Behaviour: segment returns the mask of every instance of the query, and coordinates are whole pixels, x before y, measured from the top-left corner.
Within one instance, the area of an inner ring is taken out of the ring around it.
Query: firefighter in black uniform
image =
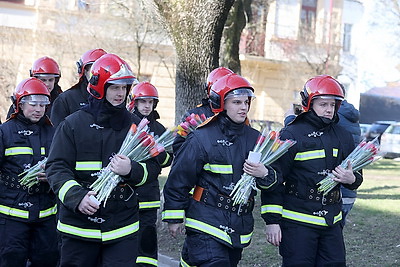
[[[160,192],[158,179],[152,182],[139,187],[136,191],[139,201],[139,218],[140,226],[138,238],[139,240],[139,247],[138,256],[136,262],[138,266],[157,266],[157,260],[158,248],[156,223],[157,219],[157,211],[160,207]],[[160,118],[158,113],[155,109],[159,100],[157,90],[150,82],[141,82],[133,87],[131,93],[132,99],[129,110],[130,110],[142,120],[145,116],[149,121],[150,132],[154,132],[154,136],[159,136],[163,134],[166,129],[161,123],[157,121]],[[166,152],[162,152],[157,158],[158,162],[162,168],[170,165],[172,161],[172,156]]]
[[[174,236],[183,231],[182,223],[185,218],[186,237],[182,252],[181,265],[186,266],[236,266],[241,258],[243,248],[250,244],[254,223],[252,212],[254,205],[254,189],[248,203],[243,205],[233,205],[233,200],[229,196],[244,171],[256,178],[257,185],[262,189],[273,189],[277,178],[273,169],[260,163],[250,163],[246,159],[253,148],[260,133],[246,124],[251,100],[254,96],[254,90],[247,80],[236,74],[229,74],[219,79],[211,88],[210,96],[212,111],[218,113],[207,124],[190,133],[174,159],[170,173],[163,192],[165,200],[163,214],[163,221],[168,222],[169,231]],[[193,196],[189,195],[189,191],[195,187]]]
[[[192,114],[192,113],[200,115],[203,114],[208,118],[215,115],[211,108],[210,103],[209,96],[212,85],[219,79],[229,74],[235,73],[233,71],[227,68],[223,67],[218,67],[210,72],[207,78],[207,82],[205,86],[206,90],[207,97],[202,99],[200,104],[194,108],[187,111],[182,118],[183,123],[186,118]],[[181,146],[185,140],[185,138],[178,135],[177,136],[174,141],[173,148],[173,152],[176,153]]]
[[[279,247],[280,254],[283,259],[283,266],[346,266],[345,257],[345,249],[341,224],[342,214],[341,209],[342,203],[340,191],[340,183],[351,189],[356,189],[362,182],[362,175],[358,172],[353,172],[351,166],[347,169],[340,167],[340,163],[351,153],[355,146],[351,134],[345,129],[337,125],[338,118],[337,111],[344,97],[342,89],[335,79],[326,75],[320,75],[307,81],[301,94],[304,112],[296,117],[294,121],[281,130],[281,138],[294,140],[298,142],[272,166],[278,171],[278,175],[285,181],[274,192],[262,192],[262,215],[267,224],[267,242]],[[325,196],[317,191],[317,185],[330,171],[335,175],[334,181],[340,182],[334,189]]]
[[[77,72],[79,76],[79,81],[69,89],[60,94],[54,102],[52,106],[51,121],[56,128],[62,120],[69,115],[81,108],[88,103],[89,93],[87,90],[87,87],[90,74],[90,69],[94,61],[106,53],[102,48],[87,50],[76,63],[77,67]]]
[[[0,266],[26,266],[28,259],[31,266],[56,266],[59,254],[57,250],[56,220],[55,215],[57,211],[55,195],[51,190],[44,173],[39,173],[37,178],[39,183],[29,188],[20,184],[18,175],[48,156],[53,135],[54,129],[45,113],[46,107],[50,102],[48,89],[43,82],[35,78],[31,78],[21,81],[14,92],[16,108],[10,119],[0,126],[0,170],[1,174],[0,191]]]
[[[61,88],[58,83],[61,76],[61,72],[58,63],[52,58],[45,56],[38,59],[33,63],[32,67],[29,72],[30,73],[30,77],[34,77],[39,79],[44,82],[48,89],[50,93],[50,104],[46,110],[46,114],[50,119],[51,115],[51,107],[53,103],[58,96],[62,92]],[[15,110],[15,106],[11,104],[7,116],[7,120],[13,114]],[[13,99],[13,104],[15,101]]]
[[[88,89],[91,95],[88,105],[67,117],[57,128],[46,167],[46,171],[51,186],[61,202],[59,218],[57,229],[61,233],[62,244],[60,266],[135,266],[137,243],[137,233],[139,228],[138,213],[138,203],[135,191],[137,186],[150,182],[160,173],[160,167],[156,160],[152,159],[142,162],[135,162],[123,155],[116,154],[120,147],[132,123],[139,123],[126,108],[126,100],[131,86],[136,80],[128,64],[115,54],[105,54],[93,63]],[[111,170],[123,179],[114,189],[105,206],[92,201],[90,197],[96,193],[87,188],[97,179],[96,174],[103,168],[107,166],[110,161]]]

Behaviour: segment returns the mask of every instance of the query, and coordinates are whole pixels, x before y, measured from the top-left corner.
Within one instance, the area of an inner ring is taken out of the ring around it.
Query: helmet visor
[[[133,86],[139,83],[139,81],[135,78],[121,78],[123,79],[108,80],[107,83],[112,84],[122,84],[133,85]]]
[[[135,97],[136,101],[138,99],[153,99],[158,100],[158,97],[154,96],[139,96]]]
[[[319,96],[314,96],[313,99],[319,98],[324,99],[332,99],[342,101],[344,100],[344,98],[339,96],[333,95],[317,95]]]
[[[29,96],[24,96],[20,101],[20,103],[27,103],[31,105],[46,105],[50,104],[49,97],[45,95],[27,95]]]
[[[238,97],[242,97],[244,96],[248,97],[255,98],[254,92],[250,89],[248,88],[239,88],[231,91],[225,96],[224,100],[231,98]]]
[[[33,76],[37,78],[51,78],[53,77],[56,78],[61,76],[58,74],[52,74],[44,73],[46,74],[39,73],[35,73]]]

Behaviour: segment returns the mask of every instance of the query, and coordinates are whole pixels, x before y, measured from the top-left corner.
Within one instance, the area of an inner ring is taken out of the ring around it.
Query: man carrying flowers
[[[255,189],[252,193],[247,203],[234,205],[233,199],[229,196],[235,185],[240,179],[243,171],[256,178],[256,183],[259,188],[268,188],[272,190],[277,182],[275,172],[272,168],[261,163],[254,163],[246,160],[250,151],[254,148],[260,133],[246,124],[250,103],[254,96],[254,90],[247,80],[236,74],[230,74],[221,78],[211,86],[210,98],[212,111],[218,113],[204,125],[189,133],[186,140],[176,154],[169,176],[163,191],[165,200],[163,215],[163,221],[168,222],[168,227],[172,237],[183,232],[183,221],[185,221],[186,237],[182,252],[181,266],[236,266],[241,258],[243,248],[249,245],[252,237],[254,222],[252,214],[254,203]],[[194,188],[193,195],[188,194]]]
[[[160,207],[160,191],[158,179],[156,179],[151,183],[145,184],[137,189],[137,193],[139,202],[139,216],[140,228],[138,237],[139,241],[139,248],[137,260],[136,259],[137,266],[157,266],[158,251],[157,232],[156,226],[157,218],[157,212]],[[159,137],[167,130],[158,120],[160,117],[158,113],[155,109],[159,101],[158,92],[155,86],[148,82],[141,82],[133,87],[132,92],[131,90],[132,101],[129,105],[129,110],[140,119],[147,118],[149,123],[150,132]],[[172,153],[163,152],[156,157],[161,167],[165,167],[170,166],[172,159]]]
[[[56,218],[56,199],[47,181],[44,171],[39,171],[32,177],[34,181],[31,185],[27,186],[20,182],[20,174],[30,170],[48,155],[54,132],[54,128],[45,114],[46,108],[50,103],[50,93],[44,82],[36,78],[28,78],[19,83],[15,90],[14,97],[15,101],[14,105],[15,111],[7,121],[0,126],[0,171],[1,175],[0,186],[0,266],[26,266],[29,259],[31,266],[57,266],[59,255],[57,247]]]
[[[126,100],[131,86],[136,80],[128,64],[115,54],[105,54],[95,61],[92,65],[88,88],[90,94],[89,103],[81,109],[67,117],[61,122],[56,131],[46,166],[46,171],[51,186],[60,200],[60,212],[57,228],[61,235],[62,242],[60,266],[135,266],[137,243],[137,233],[139,228],[138,215],[138,203],[136,195],[136,187],[151,181],[160,171],[160,166],[154,159],[138,162],[132,161],[124,154],[117,154],[133,122],[138,123],[132,115],[126,108]],[[121,178],[104,205],[99,203],[95,199],[95,192],[88,189],[97,178],[100,171],[107,166]]]
[[[290,148],[288,152],[271,165],[277,170],[278,174],[284,181],[274,192],[262,192],[262,215],[267,224],[267,242],[279,247],[280,254],[283,259],[283,266],[346,266],[345,251],[341,224],[342,214],[341,209],[342,203],[340,191],[340,183],[350,189],[355,189],[359,187],[363,179],[361,173],[353,171],[351,163],[345,168],[340,165],[352,151],[355,145],[351,134],[345,129],[337,125],[338,117],[337,112],[344,97],[343,92],[338,82],[333,77],[322,75],[309,79],[300,93],[304,112],[298,116],[281,131],[281,138],[295,140],[296,144]],[[338,185],[327,194],[318,190],[318,183],[325,178],[329,173]]]

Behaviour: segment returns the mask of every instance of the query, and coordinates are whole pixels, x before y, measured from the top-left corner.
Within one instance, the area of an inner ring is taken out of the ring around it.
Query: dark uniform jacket
[[[55,196],[46,182],[40,182],[39,185],[34,185],[29,189],[18,182],[22,177],[17,176],[27,169],[33,166],[48,155],[54,131],[47,117],[43,117],[38,123],[33,123],[21,114],[17,114],[14,118],[9,120],[0,126],[0,170],[1,174],[0,187],[0,216],[24,222],[36,222],[48,219],[55,216],[57,210],[56,205]]]
[[[140,209],[156,209],[160,208],[160,193],[158,177],[157,173],[157,177],[150,183],[145,184],[137,188],[136,192],[138,196],[139,201]],[[160,117],[156,111],[152,111],[146,118],[149,120],[149,124],[150,132],[154,132],[154,136],[161,136],[165,132],[166,128],[160,123],[156,120]],[[164,152],[159,154],[156,158],[161,168],[170,166],[172,162],[172,155],[166,152]],[[143,119],[144,116],[135,108],[133,114],[138,117],[139,120]]]
[[[132,162],[130,175],[122,176],[123,180],[113,191],[105,206],[101,203],[99,210],[92,216],[85,215],[79,212],[77,208],[83,198],[89,190],[88,188],[97,178],[96,174],[108,164],[113,154],[118,152],[132,122],[138,123],[134,118],[125,108],[125,103],[116,108],[102,100],[91,98],[88,105],[67,117],[57,128],[46,167],[46,171],[50,184],[61,202],[59,220],[57,228],[62,233],[71,237],[96,242],[111,242],[128,237],[137,232],[138,228],[138,204],[135,192],[137,186],[150,182],[155,178],[160,171],[159,165],[153,158],[142,163]]]
[[[81,81],[59,95],[53,104],[51,114],[51,121],[56,128],[62,120],[69,115],[78,110],[87,104],[88,100],[89,94],[87,90],[87,86],[88,84],[86,78],[83,77]]]
[[[231,121],[223,114],[219,114],[216,119],[203,126],[190,134],[175,158],[166,184],[163,191],[165,200],[163,215],[163,220],[172,223],[181,223],[186,216],[185,226],[187,230],[205,234],[230,247],[243,248],[250,244],[254,223],[252,212],[254,204],[254,190],[249,202],[241,207],[237,205],[233,206],[232,200],[229,195],[243,173],[243,164],[250,150],[254,148],[259,132],[244,124],[236,124]],[[267,177],[256,179],[258,186],[269,187],[273,184],[277,184],[275,171],[269,167],[269,173]],[[194,186],[195,188],[193,197],[188,194]]]
[[[338,124],[350,132],[352,134],[356,147],[361,141],[361,131],[359,123],[360,113],[354,106],[345,100],[343,100],[338,111],[339,120]],[[356,198],[357,194],[355,190],[350,190],[342,186],[341,190],[343,198]]]
[[[281,139],[292,139],[298,142],[274,164],[272,164],[286,183],[280,185],[278,189],[272,192],[262,192],[262,215],[267,224],[279,223],[282,218],[294,222],[316,227],[325,227],[341,222],[341,208],[342,204],[339,184],[324,198],[322,194],[317,192],[317,183],[321,180],[344,160],[354,148],[353,138],[347,130],[337,125],[335,121],[320,118],[312,110],[298,116],[293,122],[281,130]],[[362,182],[362,174],[355,172],[356,180],[353,184],[343,185],[350,189],[356,189]]]

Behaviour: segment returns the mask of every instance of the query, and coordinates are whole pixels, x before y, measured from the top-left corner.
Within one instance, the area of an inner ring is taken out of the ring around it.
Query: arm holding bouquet
[[[242,177],[235,186],[231,194],[234,202],[242,205],[247,203],[253,189],[258,188],[265,190],[276,187],[278,179],[275,170],[268,166],[288,151],[288,149],[297,142],[290,140],[279,140],[279,133],[272,131],[267,132],[265,128],[259,136],[253,151],[250,152],[249,157],[254,157],[254,159],[247,159],[245,162],[243,170],[244,170]]]
[[[244,164],[243,171],[254,177],[258,178],[262,178],[266,177],[269,173],[267,167],[263,164],[259,162],[258,163],[252,162],[247,159],[246,160]]]
[[[336,182],[344,184],[352,184],[356,181],[356,177],[353,172],[352,165],[351,167],[351,162],[348,163],[348,168],[346,169],[339,165],[333,171],[332,169],[332,173],[334,176],[332,179]]]
[[[325,196],[340,183],[346,187],[350,189],[356,189],[362,182],[362,176],[360,172],[362,168],[382,158],[382,156],[379,152],[379,144],[376,137],[374,140],[367,142],[363,141],[349,154],[345,160],[323,179],[317,183],[319,192],[322,192]]]

